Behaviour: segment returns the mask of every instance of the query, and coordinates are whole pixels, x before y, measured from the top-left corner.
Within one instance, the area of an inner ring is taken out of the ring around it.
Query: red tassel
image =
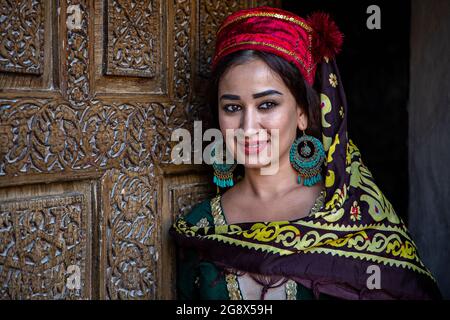
[[[332,59],[340,52],[343,41],[343,35],[338,28],[336,24],[327,13],[321,12],[314,12],[307,18],[307,22],[314,30],[312,45],[312,52],[315,62],[320,62],[325,57]]]

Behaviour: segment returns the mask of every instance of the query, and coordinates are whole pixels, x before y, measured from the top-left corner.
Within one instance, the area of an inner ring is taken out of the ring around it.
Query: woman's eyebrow
[[[267,90],[262,92],[256,93],[252,95],[254,99],[260,98],[269,95],[277,94],[279,95],[283,95],[279,91],[271,89]],[[223,99],[230,100],[239,100],[242,98],[238,95],[228,94],[223,94],[220,98],[220,100],[225,100]]]
[[[256,93],[252,95],[254,99],[260,98],[265,96],[275,94],[282,95],[282,93],[280,93],[280,92],[276,90],[270,89],[271,90],[267,90],[259,93]]]
[[[223,94],[220,98],[220,100],[226,99],[227,100],[238,100],[242,99],[239,97],[241,96],[229,94]]]

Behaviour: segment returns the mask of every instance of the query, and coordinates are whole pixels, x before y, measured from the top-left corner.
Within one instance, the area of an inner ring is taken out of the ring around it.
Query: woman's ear
[[[297,106],[297,124],[298,128],[302,131],[307,129],[308,123],[308,118],[306,113],[303,108],[302,108],[299,106]]]

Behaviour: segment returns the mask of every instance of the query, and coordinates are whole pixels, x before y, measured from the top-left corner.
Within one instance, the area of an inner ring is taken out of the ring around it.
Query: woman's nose
[[[251,107],[249,108],[245,108],[245,112],[243,113],[243,117],[241,127],[242,128],[245,135],[248,136],[253,134],[259,130],[260,124],[259,126],[259,121],[256,110],[253,110],[255,109]]]

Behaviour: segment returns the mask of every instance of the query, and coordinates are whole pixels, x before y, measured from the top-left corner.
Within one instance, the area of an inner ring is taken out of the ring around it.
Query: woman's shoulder
[[[211,206],[211,202],[214,198],[210,197],[200,202],[193,206],[191,210],[185,215],[183,217],[185,221],[192,225],[195,225],[199,227],[204,227],[214,225],[214,220],[212,215]]]

